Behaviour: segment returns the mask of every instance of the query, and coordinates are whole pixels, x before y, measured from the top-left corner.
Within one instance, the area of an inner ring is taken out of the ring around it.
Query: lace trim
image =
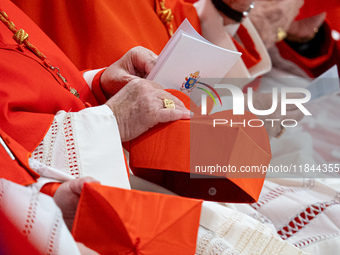
[[[307,225],[321,213],[327,209],[329,207],[335,205],[340,204],[340,201],[332,200],[331,201],[322,203],[318,203],[310,205],[287,224],[277,231],[277,232],[282,239],[285,240],[289,238]]]
[[[71,120],[71,116],[67,115],[64,121],[64,133],[67,151],[66,151],[68,159],[67,165],[68,164],[69,173],[73,176],[78,177],[80,176],[78,164],[77,159],[76,148],[75,146],[73,133]]]
[[[256,203],[251,204],[252,207],[256,210],[257,210],[262,206],[271,201],[285,194],[289,193],[293,193],[305,190],[305,188],[291,188],[279,187],[277,188],[272,190],[268,193],[261,197],[260,198],[258,202]]]
[[[261,254],[263,255],[276,254],[281,254],[283,251],[285,246],[285,242],[279,239],[280,238],[275,238],[273,235],[265,246]]]
[[[33,152],[33,158],[44,164],[48,166],[52,166],[52,162],[53,156],[52,158],[53,148],[56,141],[58,130],[58,124],[57,120],[54,120],[49,130],[44,139]]]
[[[44,139],[37,147],[34,151],[33,154],[33,158],[39,161],[39,162],[43,162],[43,158],[44,146]]]
[[[62,220],[62,215],[60,211],[59,211],[56,216],[51,233],[49,238],[48,249],[46,254],[49,255],[58,255],[58,245],[56,245],[58,242],[57,238],[59,235],[61,224],[60,224]]]
[[[23,232],[24,237],[26,238],[30,235],[35,223],[36,213],[38,204],[39,196],[39,192],[33,192],[31,197],[30,202],[28,209],[27,215],[24,227]]]
[[[317,236],[304,239],[300,241],[293,244],[295,246],[299,248],[304,247],[305,247],[312,244],[323,240],[332,238],[340,236],[340,232],[338,232],[336,233],[330,234]]]
[[[272,244],[273,241],[262,234],[265,232],[266,227],[258,222],[255,229],[249,228],[244,229],[234,246],[234,249],[239,252],[243,252],[246,249],[251,252],[258,251],[267,251],[267,254],[279,254],[277,248],[282,246],[284,244],[276,241]],[[220,237],[222,238],[227,235],[237,222],[242,222],[245,216],[245,215],[237,212],[233,212],[233,214],[229,216],[227,220],[220,225],[220,227],[216,228],[214,232]]]
[[[57,136],[58,130],[58,123],[55,119],[52,124],[50,129],[51,133],[50,141],[50,145],[47,151],[46,160],[46,165],[48,166],[52,166],[52,156],[53,148],[55,144]]]
[[[256,212],[257,213],[254,213],[250,215],[248,216],[250,216],[256,220],[262,223],[263,224],[274,225],[272,221],[270,220],[264,215],[260,213]]]
[[[266,247],[268,245],[268,241],[266,237],[265,239],[262,233],[266,232],[265,231],[265,226],[259,223],[258,222],[255,229],[249,228],[246,229],[241,235],[238,241],[235,246],[236,250],[240,251],[240,252],[245,250],[246,249],[251,251],[249,252],[256,251],[263,251]]]
[[[214,254],[227,255],[239,255],[239,252],[236,251],[227,245],[222,239],[218,237],[211,231],[207,230],[202,227],[201,226],[201,231],[207,232],[201,236],[198,240],[197,244],[196,255]]]
[[[237,212],[233,212],[227,220],[223,222],[220,226],[215,229],[214,230],[214,231],[218,236],[223,237],[228,234],[228,233],[233,226],[236,222],[240,222],[243,218],[244,216],[245,215]]]

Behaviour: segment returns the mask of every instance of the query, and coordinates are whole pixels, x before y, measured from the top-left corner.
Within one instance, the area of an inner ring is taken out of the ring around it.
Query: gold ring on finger
[[[175,105],[174,101],[170,99],[164,98],[163,101],[163,107],[166,108],[171,109],[175,109]]]

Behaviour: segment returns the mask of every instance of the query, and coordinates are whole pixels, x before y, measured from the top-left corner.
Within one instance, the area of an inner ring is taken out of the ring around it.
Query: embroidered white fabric
[[[240,253],[228,245],[223,239],[218,237],[215,233],[201,226],[200,227],[198,233],[196,255],[208,255],[212,254],[227,255],[239,255]]]
[[[0,217],[0,240],[0,254],[6,255],[14,254],[13,250],[17,246],[22,246],[26,247],[27,243],[31,244],[40,254],[53,255],[61,254],[66,255],[81,255],[74,240],[63,221],[61,211],[54,202],[52,198],[41,193],[34,188],[21,186],[4,179],[0,179],[0,210],[2,217]],[[24,241],[17,237],[8,235],[9,231],[11,233],[17,233],[24,236]],[[5,229],[5,221],[10,222],[13,229]],[[2,243],[4,238],[8,242]]]
[[[66,175],[69,179],[90,176],[100,181],[101,184],[123,188],[130,189],[119,132],[115,117],[106,105],[88,108],[78,112],[68,112],[62,111],[58,112],[54,119],[53,123],[43,140],[33,153],[33,158],[38,161],[44,164],[37,167],[37,171],[44,178],[39,178],[36,188],[41,188],[46,182],[65,181]]]
[[[259,201],[250,205],[242,204],[227,204],[228,207],[245,213],[250,216],[261,215],[268,219],[265,223],[275,229],[279,236],[295,246],[313,254],[334,254],[334,252],[340,250],[340,221],[338,217],[340,213],[340,203],[339,192],[324,184],[318,180],[294,179],[271,179],[271,181],[266,180]]]
[[[213,202],[204,202],[202,207],[201,218],[200,222],[201,226],[199,231],[197,243],[197,254],[268,254],[276,255],[285,254],[309,254],[299,249],[280,238],[271,228],[265,225],[243,213]],[[212,251],[220,251],[223,253],[212,253]]]

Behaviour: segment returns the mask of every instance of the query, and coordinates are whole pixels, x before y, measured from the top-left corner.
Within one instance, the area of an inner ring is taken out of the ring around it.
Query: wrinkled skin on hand
[[[62,183],[55,193],[53,198],[55,202],[62,211],[64,220],[70,231],[72,228],[73,222],[77,208],[80,196],[81,191],[85,182],[100,183],[91,177],[85,177],[83,178],[76,179]]]
[[[263,116],[257,115],[258,118],[264,121],[264,124],[265,127],[270,138],[278,136],[281,132],[282,128],[281,125],[281,121],[285,119],[293,119],[299,121],[305,116],[301,111],[296,105],[290,104],[287,105],[287,110],[286,115],[281,115],[281,100],[279,95],[278,97],[278,102],[276,110],[272,114]],[[272,104],[272,93],[268,93],[264,94],[255,92],[253,95],[253,105],[255,109],[260,110],[267,110],[271,108]],[[298,98],[305,97],[298,93],[289,93],[286,98]],[[295,123],[286,121],[284,125],[292,125]],[[280,121],[265,121],[267,119],[276,119]],[[249,111],[247,105],[245,109]]]
[[[282,29],[287,32],[295,18],[299,14],[299,10],[302,6],[304,2],[303,0],[281,0],[279,1],[256,1],[255,7],[252,11],[249,16],[261,37],[267,49],[269,49],[274,46],[277,40],[277,36],[278,28],[282,28]]]
[[[326,17],[326,13],[323,13],[318,15],[301,20],[292,22],[291,26],[290,27],[287,32],[288,34],[298,38],[313,38],[315,34],[315,28],[319,29],[324,22]]]
[[[117,91],[125,86],[126,84],[135,79],[144,78],[148,75],[156,63],[157,55],[151,51],[145,48],[138,46],[128,51],[124,56],[107,68],[101,76],[100,80],[102,89],[107,99],[111,98],[114,91]]]
[[[152,127],[159,123],[163,123],[183,119],[190,119],[190,112],[179,99],[167,92],[158,84],[152,81],[141,79],[133,79],[117,93],[117,94],[107,101],[106,105],[109,106],[117,120],[121,138],[122,141],[129,141],[137,137]],[[175,109],[170,109],[164,108],[163,101],[164,98],[173,100],[175,104]]]

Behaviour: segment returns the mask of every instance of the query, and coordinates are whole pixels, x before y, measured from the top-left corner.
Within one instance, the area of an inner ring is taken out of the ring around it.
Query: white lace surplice
[[[69,255],[81,255],[74,240],[66,226],[63,220],[61,211],[54,202],[52,198],[41,193],[32,187],[26,187],[18,185],[4,179],[0,179],[0,211],[1,215],[0,220],[0,254],[7,255],[16,254],[18,247],[22,250],[26,250],[26,254],[30,254],[26,247],[30,244],[40,254],[47,254],[54,255],[58,254]],[[6,229],[9,221],[11,229]],[[17,237],[12,233],[18,233]]]
[[[36,185],[39,190],[46,182],[63,181],[88,176],[90,176],[100,181],[101,184],[123,188],[130,189],[119,132],[116,122],[111,110],[105,105],[88,108],[78,112],[69,112],[61,111],[57,113],[49,130],[43,140],[33,153],[32,158],[44,164],[45,166],[36,167],[36,171],[42,176]]]

